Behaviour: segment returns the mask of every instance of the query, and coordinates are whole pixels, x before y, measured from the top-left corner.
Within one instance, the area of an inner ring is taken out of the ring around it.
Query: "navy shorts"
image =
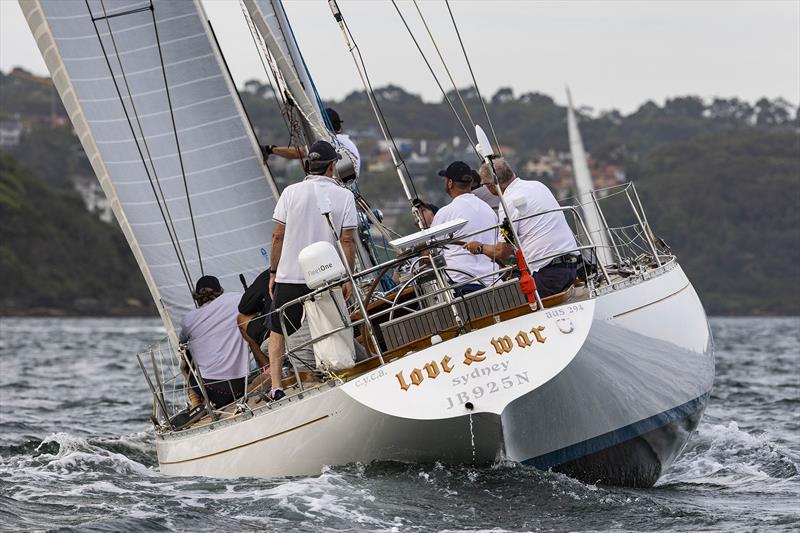
[[[276,310],[288,302],[296,299],[312,292],[310,288],[304,284],[283,283],[277,282],[274,287],[271,311],[267,325],[269,330],[282,335],[283,331]],[[302,318],[303,310],[302,304],[298,303],[289,307],[284,310],[284,325],[286,329],[286,334],[291,335],[300,328],[300,323]]]
[[[577,267],[575,263],[561,263],[554,265],[549,265],[542,268],[533,274],[537,289],[541,298],[545,298],[563,291],[567,288],[575,281],[577,274]]]

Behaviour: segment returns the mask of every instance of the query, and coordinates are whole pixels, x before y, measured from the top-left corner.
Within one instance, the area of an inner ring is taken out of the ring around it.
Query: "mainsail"
[[[611,251],[608,240],[608,236],[601,215],[593,198],[593,186],[587,160],[574,109],[569,89],[567,89],[568,107],[568,127],[570,147],[574,176],[576,203],[580,205],[583,213],[584,221],[591,238],[595,244],[599,259],[605,264],[609,264],[613,262]]]
[[[194,304],[191,294],[195,281],[203,274],[216,275],[227,290],[239,289],[239,273],[251,280],[267,267],[266,258],[272,227],[271,217],[277,193],[198,0],[20,0],[21,6],[76,131],[140,267],[173,341],[175,325]]]

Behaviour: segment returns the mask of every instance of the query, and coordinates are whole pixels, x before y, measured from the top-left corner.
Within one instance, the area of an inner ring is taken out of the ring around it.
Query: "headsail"
[[[607,233],[600,214],[592,196],[593,186],[586,156],[577,122],[569,89],[567,87],[568,109],[568,127],[570,147],[574,176],[576,203],[580,204],[586,226],[595,245],[599,259],[605,264],[609,264],[613,261]]]
[[[333,134],[328,128],[322,114],[322,107],[285,12],[281,0],[242,0],[249,14],[280,74],[292,99],[299,110],[309,144],[321,138],[334,142]]]
[[[250,279],[266,268],[265,257],[272,229],[271,215],[275,202],[274,186],[209,28],[199,1],[135,0],[20,0],[21,6],[79,138],[120,223],[171,336],[184,313],[194,307],[190,289],[202,274],[216,275],[227,290],[239,288],[238,274],[243,273]]]

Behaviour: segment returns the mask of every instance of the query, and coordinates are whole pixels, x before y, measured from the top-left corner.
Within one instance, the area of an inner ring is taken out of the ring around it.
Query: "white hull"
[[[272,409],[264,408],[208,427],[157,436],[157,452],[163,473],[220,477],[314,475],[324,466],[378,460],[465,462],[489,462],[501,457],[616,483],[651,485],[678,453],[703,410],[714,376],[713,348],[702,304],[679,265],[672,263],[650,273],[650,278],[589,300],[519,317],[469,333],[389,363],[345,384],[315,389]],[[496,353],[490,339],[541,326],[543,342],[528,334],[531,346],[516,344],[509,353]],[[465,346],[486,352],[468,365],[464,361]],[[434,379],[423,364],[436,361],[439,373]],[[416,386],[410,372],[419,367]],[[616,447],[625,453],[611,454]]]

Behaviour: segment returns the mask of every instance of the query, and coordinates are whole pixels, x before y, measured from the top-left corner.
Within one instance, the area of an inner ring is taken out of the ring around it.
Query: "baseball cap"
[[[445,170],[440,170],[438,173],[439,176],[446,177],[460,183],[472,183],[474,179],[478,176],[478,173],[475,171],[468,165],[462,161],[455,161],[448,166]]]
[[[427,202],[421,201],[420,202],[420,207],[429,209],[434,215],[439,211],[439,206],[435,204]]]
[[[196,283],[196,287],[195,291],[198,292],[202,289],[207,288],[216,291],[221,290],[221,286],[218,278],[209,275],[205,275],[198,279]]]
[[[334,130],[338,130],[341,125],[343,121],[338,113],[335,109],[331,108],[326,108],[326,113],[334,129]]]
[[[331,144],[323,140],[315,142],[309,149],[308,158],[310,162],[328,162],[341,159],[342,157],[334,148]]]

